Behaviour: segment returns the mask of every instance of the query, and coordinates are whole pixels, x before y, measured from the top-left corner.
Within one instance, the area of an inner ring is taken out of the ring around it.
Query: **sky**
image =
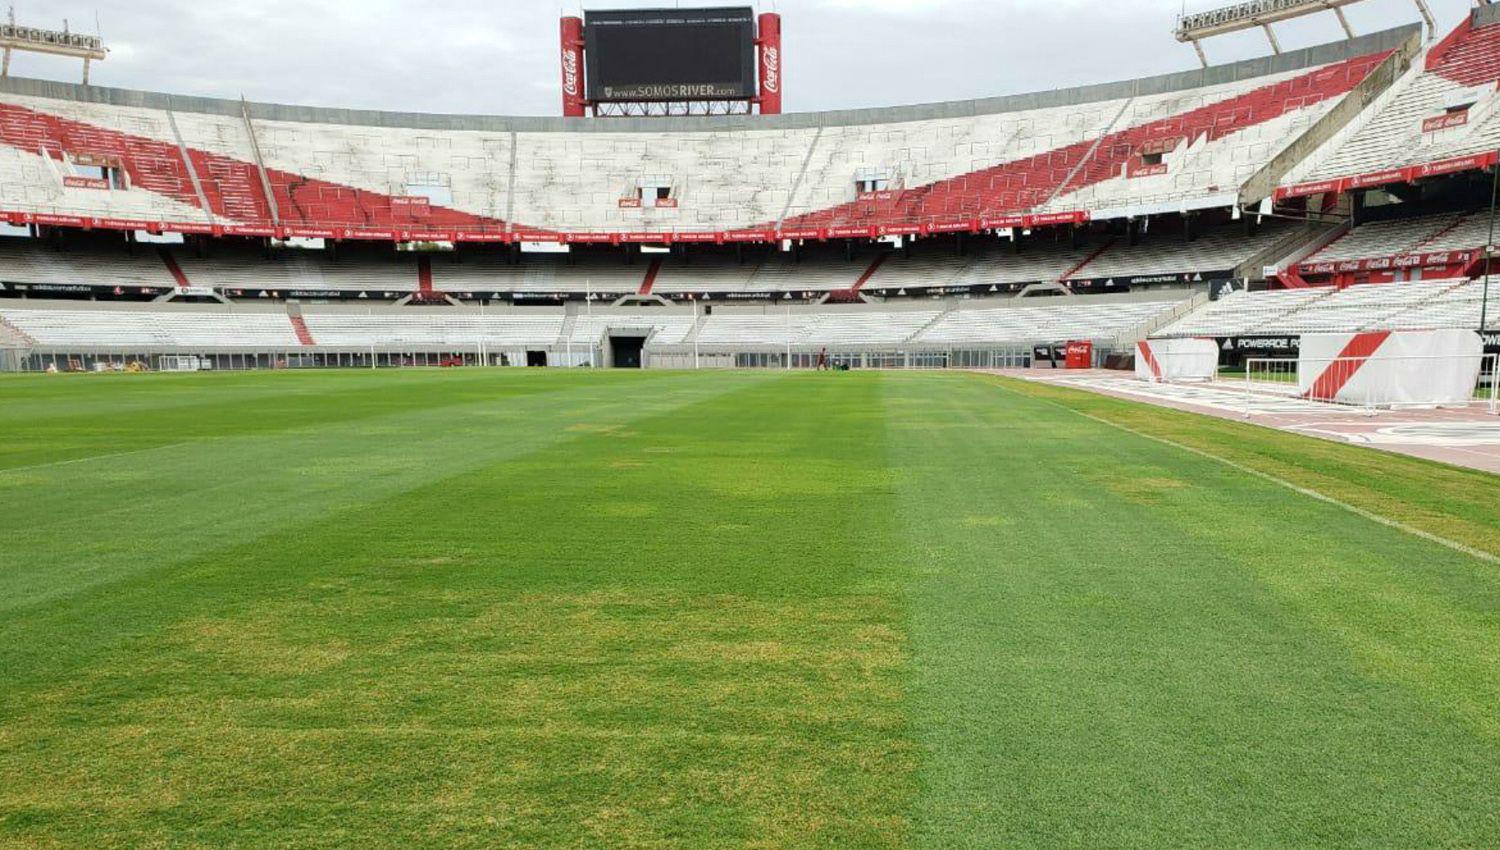
[[[294,104],[408,111],[527,115],[559,115],[558,17],[581,10],[577,0],[102,0],[13,0],[17,23],[59,29],[65,17],[74,31],[102,34],[113,53],[92,72],[97,85]],[[1177,14],[1228,5],[1226,0],[760,0],[758,9],[783,14],[785,109],[798,112],[985,97],[1125,79],[1198,67],[1194,51],[1171,36]],[[1346,11],[1358,34],[1421,20],[1413,0],[1365,0]],[[1343,38],[1333,14],[1276,25],[1284,50]],[[1213,64],[1264,55],[1270,48],[1259,30],[1219,38],[1204,44]],[[13,61],[12,74],[77,82],[78,62],[23,55]],[[1443,33],[1455,26],[1470,9],[1471,0],[1429,0]],[[590,0],[590,9],[667,5],[671,2]],[[681,5],[735,5],[723,1]]]

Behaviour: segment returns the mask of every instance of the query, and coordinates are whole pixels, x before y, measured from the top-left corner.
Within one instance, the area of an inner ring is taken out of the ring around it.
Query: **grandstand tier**
[[[1232,293],[1158,330],[1155,337],[1230,337],[1300,335],[1304,333],[1450,329],[1457,328],[1479,328],[1486,289],[1482,280],[1452,279],[1381,285],[1352,286],[1344,289],[1314,288]],[[1490,290],[1486,330],[1500,330],[1500,285]]]
[[[1405,27],[1346,42],[1216,68],[1091,87],[960,103],[782,116],[586,121],[393,114],[285,107],[7,79],[0,82],[0,213],[13,224],[237,235],[399,241],[724,242],[876,237],[1041,226],[1236,205],[1250,180],[1276,178],[1290,166],[1284,154],[1309,132],[1346,120],[1336,106],[1379,85],[1375,71],[1412,52],[1417,33]]]
[[[1336,193],[1398,183],[1495,166],[1500,145],[1500,10],[1493,4],[1478,7],[1444,38],[1427,46],[1399,79],[1372,101],[1360,116],[1342,128],[1290,172],[1275,194],[1280,199]]]
[[[1191,236],[1165,222],[1151,232],[1119,233],[1099,224],[1064,239],[1023,238],[1018,242],[995,238],[927,239],[903,249],[872,245],[849,253],[842,246],[811,244],[789,253],[770,246],[699,246],[666,254],[634,254],[624,247],[584,246],[565,254],[532,254],[520,259],[501,248],[475,245],[441,255],[415,255],[368,243],[352,243],[335,252],[295,250],[271,251],[245,240],[218,240],[201,252],[184,246],[131,246],[112,234],[77,235],[60,247],[33,239],[0,238],[0,294],[11,291],[41,294],[85,290],[100,298],[120,294],[155,296],[183,289],[237,298],[364,298],[390,300],[415,295],[472,300],[649,296],[663,299],[812,300],[838,293],[843,298],[1012,293],[1034,284],[1066,282],[1077,291],[1129,288],[1134,282],[1161,284],[1225,278],[1257,271],[1259,262],[1301,231],[1290,223],[1272,219],[1253,229],[1241,222],[1195,223]]]
[[[603,347],[612,336],[643,337],[647,351],[728,352],[831,348],[842,350],[945,350],[955,347],[1017,347],[1088,339],[1112,344],[1160,325],[1197,303],[1187,291],[1142,295],[912,303],[900,306],[723,307],[707,312],[681,308],[411,308],[298,305],[294,312],[281,305],[66,304],[42,301],[0,302],[0,325],[12,335],[7,347],[27,353],[111,353],[130,354],[327,351],[436,352],[516,352],[513,363],[525,364],[525,350],[566,351]]]
[[[1341,285],[1364,283],[1387,283],[1405,280],[1438,279],[1473,276],[1483,271],[1484,249],[1490,237],[1490,221],[1487,212],[1472,210],[1374,221],[1346,230],[1298,262],[1297,270],[1302,280]]]

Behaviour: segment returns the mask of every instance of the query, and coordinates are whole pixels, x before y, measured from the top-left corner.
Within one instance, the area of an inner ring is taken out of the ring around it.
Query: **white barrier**
[[[1180,381],[1210,381],[1217,375],[1219,354],[1218,347],[1213,339],[1157,339],[1137,342],[1135,374],[1138,379],[1158,383]]]
[[[1470,406],[1482,402],[1494,413],[1499,406],[1496,373],[1500,358],[1484,355],[1481,338],[1473,331],[1449,330],[1422,332],[1379,332],[1303,335],[1298,359],[1256,359],[1246,362],[1246,397],[1269,393],[1313,401],[1373,409],[1405,407]]]
[[[1444,405],[1471,403],[1483,360],[1483,343],[1478,334],[1464,329],[1417,332],[1385,332],[1303,335],[1300,352],[1299,389],[1304,398],[1361,406]]]

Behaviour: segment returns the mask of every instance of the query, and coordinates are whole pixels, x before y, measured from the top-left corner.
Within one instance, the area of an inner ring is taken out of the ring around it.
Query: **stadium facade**
[[[18,79],[0,80],[0,216],[17,238],[0,240],[0,342],[8,369],[115,358],[197,354],[219,368],[270,364],[363,365],[409,362],[608,364],[638,342],[647,365],[797,365],[825,348],[864,366],[984,365],[1025,361],[1041,348],[1087,339],[1101,358],[1154,334],[1273,339],[1319,329],[1480,327],[1484,306],[1491,178],[1500,144],[1500,13],[1484,5],[1446,35],[1425,43],[1416,25],[1241,63],[1123,82],[991,99],[828,113],[664,118],[554,119],[383,113],[248,103]]]

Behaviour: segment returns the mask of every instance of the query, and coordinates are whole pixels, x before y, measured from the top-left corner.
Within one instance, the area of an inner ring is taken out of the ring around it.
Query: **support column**
[[[1263,29],[1275,54],[1280,55],[1282,51],[1274,32],[1269,24],[1262,24]]]

